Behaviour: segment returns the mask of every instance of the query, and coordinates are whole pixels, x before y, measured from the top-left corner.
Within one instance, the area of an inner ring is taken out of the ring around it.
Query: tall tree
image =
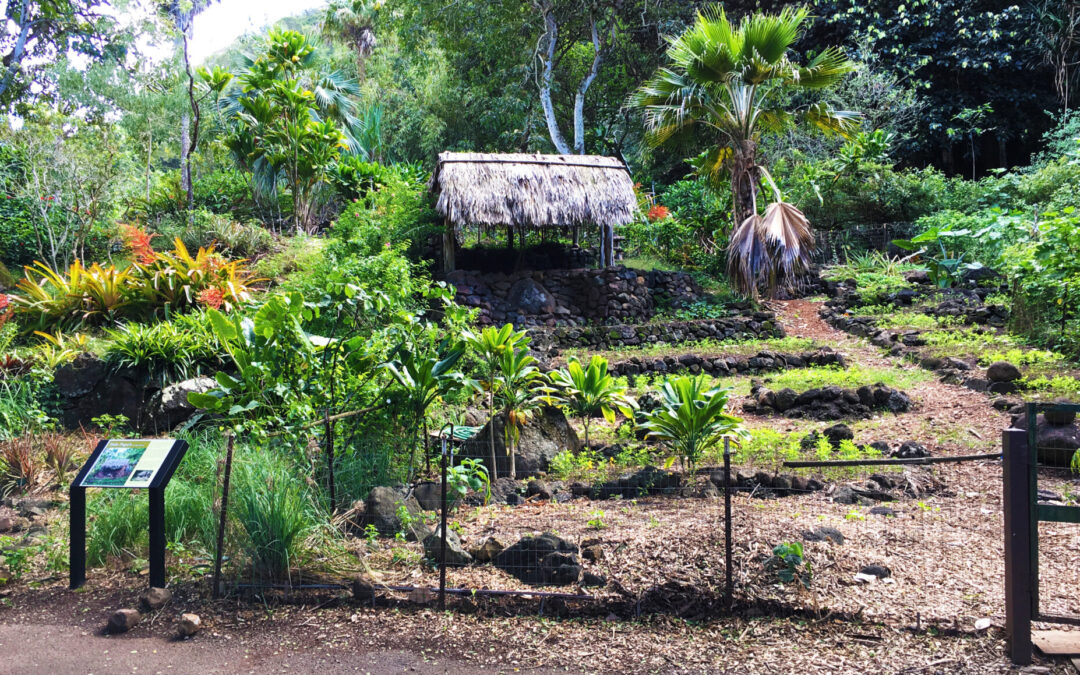
[[[105,0],[9,0],[2,5],[3,25],[0,30],[0,104],[6,109],[32,92],[32,84],[40,91],[48,88],[43,76],[49,65],[65,57],[68,52],[75,52],[93,61],[110,57],[121,58],[126,48],[124,33],[118,30],[116,21],[109,13],[110,4]]]
[[[847,133],[856,128],[858,113],[834,110],[821,103],[790,106],[789,92],[801,89],[821,89],[833,85],[854,67],[838,47],[824,48],[805,65],[798,65],[790,56],[791,47],[799,38],[809,10],[786,8],[777,14],[756,13],[745,17],[737,26],[731,23],[722,9],[705,10],[685,33],[672,40],[667,53],[670,65],[661,69],[630,100],[644,111],[649,138],[656,145],[695,129],[711,146],[696,159],[696,169],[718,188],[726,178],[733,197],[735,227],[728,249],[728,273],[737,290],[754,297],[763,286],[771,293],[788,284],[808,265],[813,239],[807,219],[795,206],[785,202],[772,176],[757,155],[761,134],[780,131],[800,121],[828,133]],[[775,200],[760,214],[758,192],[767,185]]]
[[[191,155],[198,143],[200,123],[200,107],[195,91],[196,81],[189,55],[189,43],[193,36],[194,18],[217,0],[164,0],[160,6],[172,20],[177,32],[177,50],[181,55],[187,79],[187,90],[189,110],[185,110],[181,117],[180,159],[181,189],[186,192],[188,208],[193,204],[194,196],[191,174]]]
[[[364,65],[367,59],[371,55],[378,43],[375,27],[375,20],[383,4],[383,0],[333,0],[327,8],[322,23],[322,29],[324,34],[342,41],[356,52],[358,71],[362,77],[364,73]]]

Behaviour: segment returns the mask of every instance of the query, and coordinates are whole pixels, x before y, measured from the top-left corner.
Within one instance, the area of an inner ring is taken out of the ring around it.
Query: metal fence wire
[[[816,230],[815,235],[815,247],[813,253],[813,262],[819,265],[828,265],[846,262],[850,255],[872,251],[877,251],[895,255],[903,252],[890,244],[893,240],[910,238],[916,231],[915,223],[906,222],[874,224],[855,225],[835,230]]]

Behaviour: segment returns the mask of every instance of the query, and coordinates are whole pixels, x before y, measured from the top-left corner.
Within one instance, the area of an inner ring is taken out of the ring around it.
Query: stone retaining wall
[[[685,354],[680,356],[633,358],[626,361],[614,362],[609,365],[609,372],[616,376],[630,376],[645,374],[687,371],[694,375],[703,372],[717,376],[755,374],[792,368],[835,365],[843,368],[845,364],[842,355],[828,348],[822,348],[816,351],[797,354],[787,354],[763,351],[753,356],[700,356],[693,354]]]
[[[645,272],[618,267],[599,270],[581,269],[526,271],[509,274],[457,270],[446,275],[446,281],[456,287],[458,304],[480,309],[479,324],[501,324],[510,322],[517,326],[541,326],[630,323],[645,321],[653,317],[660,308],[680,306],[704,297],[699,285],[686,273],[657,270]]]
[[[633,324],[547,327],[536,327],[529,330],[534,351],[545,357],[556,356],[563,350],[570,349],[604,350],[658,343],[673,344],[711,339],[716,340],[745,340],[766,339],[785,336],[783,329],[772,312],[749,312],[741,315],[714,319]]]

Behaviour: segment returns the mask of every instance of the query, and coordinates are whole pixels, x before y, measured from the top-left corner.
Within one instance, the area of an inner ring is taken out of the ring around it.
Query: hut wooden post
[[[607,257],[605,249],[606,237],[605,227],[601,224],[598,229],[599,231],[599,254],[597,262],[599,267],[601,268],[605,267]]]
[[[454,271],[456,263],[455,256],[456,245],[454,227],[448,217],[444,221],[444,228],[442,240],[443,268],[446,273]]]

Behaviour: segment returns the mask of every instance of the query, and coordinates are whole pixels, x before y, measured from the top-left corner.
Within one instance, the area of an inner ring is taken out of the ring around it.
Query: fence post
[[[440,574],[439,599],[439,610],[445,610],[446,567],[447,511],[448,509],[447,494],[448,448],[450,443],[445,435],[441,433],[441,491],[440,512],[441,516],[440,531],[440,558],[439,562]],[[454,426],[450,424],[450,438],[453,438]]]
[[[226,435],[226,454],[221,499],[212,582],[212,598],[220,598],[222,593],[221,582],[221,571],[223,560],[225,530],[227,523],[227,513],[234,444],[234,434],[229,431]]]
[[[1015,665],[1030,665],[1032,658],[1031,625],[1033,614],[1032,522],[1031,517],[1032,501],[1030,477],[1030,452],[1027,431],[1011,428],[1003,431],[1002,437],[1003,457],[1003,502],[1004,516],[1006,629],[1010,656]]]
[[[725,509],[725,605],[728,612],[733,610],[733,550],[731,517],[732,513],[731,502],[731,492],[730,439],[725,437],[723,458],[725,487],[724,491]]]

